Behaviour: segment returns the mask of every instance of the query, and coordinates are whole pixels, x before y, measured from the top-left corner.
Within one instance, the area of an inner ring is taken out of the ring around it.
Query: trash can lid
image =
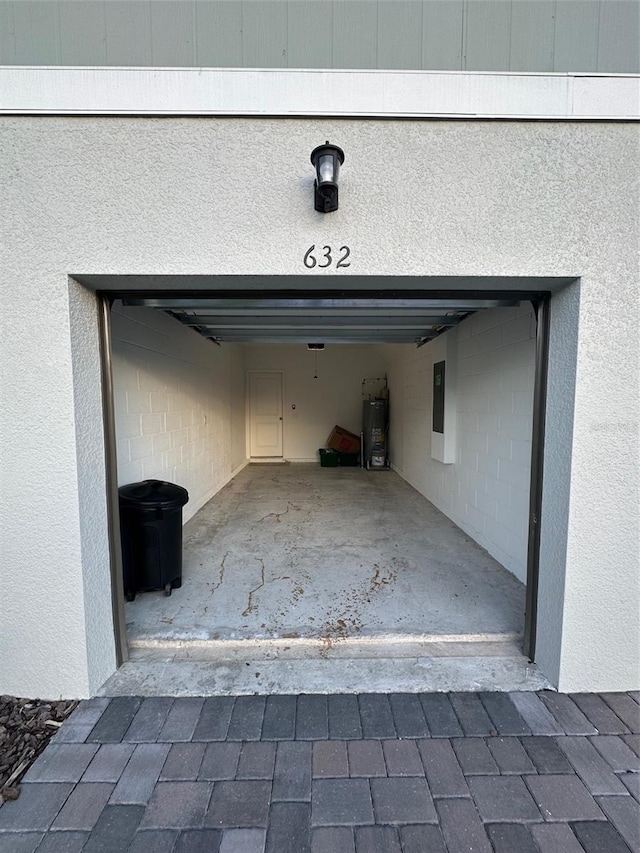
[[[124,485],[119,488],[120,504],[124,506],[131,506],[161,508],[166,509],[185,506],[189,498],[187,490],[182,487],[168,482],[155,480],[146,480],[141,482]]]

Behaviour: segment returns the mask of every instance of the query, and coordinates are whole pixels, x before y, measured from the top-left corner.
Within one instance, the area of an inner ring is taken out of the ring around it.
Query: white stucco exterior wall
[[[88,659],[88,604],[82,577],[99,592],[95,598],[101,611],[109,600],[109,578],[104,576],[105,536],[97,536],[92,550],[85,550],[87,528],[94,524],[100,530],[106,521],[104,503],[78,477],[79,462],[92,456],[90,436],[99,426],[100,403],[90,390],[96,379],[91,359],[81,358],[86,366],[72,362],[70,310],[79,322],[80,330],[73,340],[82,357],[91,343],[91,327],[97,333],[97,312],[87,310],[86,295],[44,267],[31,272],[35,288],[21,296],[25,310],[34,312],[33,334],[41,334],[47,343],[45,355],[38,345],[26,351],[21,339],[25,333],[6,310],[10,280],[2,279],[3,309],[0,313],[0,366],[2,410],[0,432],[0,581],[3,591],[0,600],[0,681],[3,692],[15,695],[37,695],[55,698],[86,695],[98,686],[91,678],[91,672],[106,673],[115,666],[110,613],[106,610],[109,632],[101,663]],[[81,387],[88,392],[85,429],[75,430],[76,402],[81,409]],[[98,485],[104,478],[101,443],[98,439],[95,476]],[[41,297],[48,299],[51,315],[48,323],[37,306]],[[41,395],[26,378],[30,376],[42,379]],[[89,497],[86,515],[81,520],[80,497]],[[28,433],[25,447],[18,448],[20,431]],[[7,271],[8,252],[3,251],[2,270]],[[41,471],[33,467],[29,460],[40,459]],[[9,213],[2,214],[6,225]]]
[[[188,520],[246,464],[243,436],[245,428],[245,396],[242,346],[236,345],[219,347],[163,313],[142,307],[124,307],[117,302],[112,311],[112,357],[119,485],[147,479],[165,480],[183,486],[189,493],[189,501],[183,511],[183,522]]]
[[[271,274],[307,274],[301,259],[310,244],[350,245],[352,264],[343,279],[346,287],[350,275],[491,276],[580,276],[580,307],[564,296],[555,298],[551,362],[564,370],[550,375],[547,462],[562,458],[566,477],[548,463],[544,489],[538,663],[561,690],[638,688],[637,454],[638,202],[638,128],[625,123],[414,122],[294,119],[180,119],[3,117],[0,121],[2,159],[0,196],[3,257],[0,273],[2,295],[2,496],[0,500],[3,569],[1,689],[6,693],[85,696],[114,670],[113,645],[87,643],[87,599],[109,626],[108,549],[101,464],[103,440],[92,343],[76,330],[96,328],[93,298],[77,298],[68,277],[75,274]],[[326,217],[313,211],[309,151],[327,137],[345,148],[340,210]],[[96,490],[84,492],[77,471],[85,468],[83,445],[90,449]],[[576,348],[564,357],[572,316],[579,328]],[[561,392],[575,386],[575,404]],[[383,170],[371,169],[385,151]],[[82,546],[91,531],[91,552]]]

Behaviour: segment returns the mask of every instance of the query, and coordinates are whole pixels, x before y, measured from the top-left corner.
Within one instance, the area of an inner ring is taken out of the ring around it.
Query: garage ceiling
[[[165,312],[215,343],[287,343],[368,344],[393,343],[422,345],[458,323],[473,312],[517,305],[518,299],[490,299],[362,298],[172,298],[124,299],[124,305],[149,307]]]

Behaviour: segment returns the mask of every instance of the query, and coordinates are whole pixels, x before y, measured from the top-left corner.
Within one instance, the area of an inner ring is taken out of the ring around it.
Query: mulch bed
[[[52,736],[78,704],[77,700],[45,701],[37,699],[26,699],[2,695],[0,699],[0,806],[5,800],[16,799],[20,794],[19,782],[24,774],[44,749]]]

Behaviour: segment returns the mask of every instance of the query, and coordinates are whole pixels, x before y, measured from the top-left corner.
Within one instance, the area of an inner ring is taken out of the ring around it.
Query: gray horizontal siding
[[[0,0],[0,65],[92,65],[329,68],[358,68],[496,71],[529,71],[640,72],[640,0]]]

